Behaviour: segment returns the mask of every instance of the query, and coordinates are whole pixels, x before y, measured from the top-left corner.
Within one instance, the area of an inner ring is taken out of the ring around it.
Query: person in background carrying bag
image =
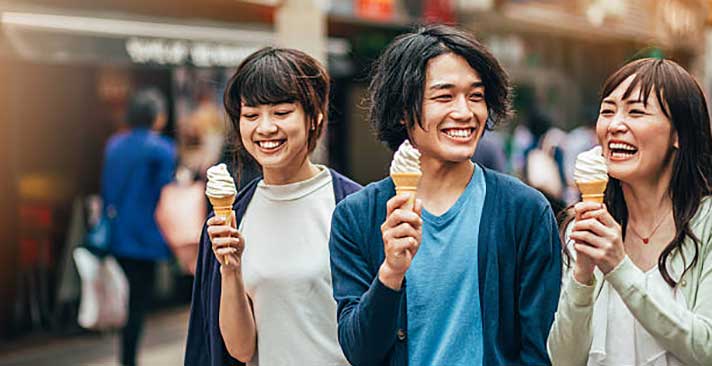
[[[141,333],[145,312],[149,306],[155,280],[156,261],[170,258],[171,253],[157,225],[154,214],[163,187],[172,181],[176,160],[175,148],[172,141],[157,134],[166,124],[165,99],[156,89],[145,89],[137,92],[131,99],[128,107],[126,121],[130,127],[129,131],[114,135],[109,140],[105,151],[102,178],[102,197],[105,205],[104,212],[110,223],[109,253],[116,257],[129,282],[129,309],[127,322],[122,332],[120,361],[122,365],[135,365],[138,340]]]

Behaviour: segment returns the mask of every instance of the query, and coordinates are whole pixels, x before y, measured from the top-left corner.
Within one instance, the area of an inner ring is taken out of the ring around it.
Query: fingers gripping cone
[[[221,217],[227,225],[232,225],[233,204],[235,200],[235,194],[230,196],[222,197],[214,197],[208,196],[214,211],[216,217]],[[225,258],[225,263],[229,263],[228,260],[229,257],[226,254]]]
[[[576,184],[582,194],[582,198],[583,202],[603,203],[604,199],[604,194],[608,181],[606,180],[602,180],[598,181],[584,182],[577,181]]]
[[[414,206],[415,198],[417,187],[423,173],[402,172],[404,173],[392,173],[391,176],[395,184],[396,194],[407,193],[411,193],[410,197],[405,207],[412,210]]]

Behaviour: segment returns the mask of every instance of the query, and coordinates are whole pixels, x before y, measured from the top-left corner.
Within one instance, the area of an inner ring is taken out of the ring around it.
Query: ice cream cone
[[[216,216],[224,218],[226,223],[229,225],[231,224],[232,207],[235,200],[235,195],[223,197],[214,197],[208,196],[209,199],[213,207],[213,210]]]
[[[601,180],[597,181],[584,182],[576,181],[577,186],[582,195],[582,201],[585,202],[603,203],[604,199],[604,194],[608,181],[606,180]]]
[[[227,225],[232,225],[232,214],[233,212],[232,207],[235,200],[235,195],[231,195],[224,197],[216,197],[208,196],[214,211],[216,217],[222,217]],[[229,263],[227,254],[224,259],[225,259],[225,263]]]
[[[416,192],[418,184],[423,173],[405,172],[401,173],[392,173],[391,177],[395,184],[396,194],[407,193],[412,193],[405,207],[411,209],[414,207],[415,197]]]

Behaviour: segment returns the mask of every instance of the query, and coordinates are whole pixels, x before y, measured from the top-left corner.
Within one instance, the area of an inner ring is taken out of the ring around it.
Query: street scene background
[[[325,134],[314,154],[314,160],[325,164],[363,184],[384,178],[392,154],[378,142],[366,121],[365,94],[373,61],[394,37],[422,23],[453,23],[474,32],[502,63],[514,83],[516,117],[498,129],[484,134],[475,161],[519,178],[543,192],[556,210],[578,200],[571,173],[576,154],[596,144],[593,128],[598,112],[599,88],[610,73],[628,61],[643,57],[668,57],[693,73],[708,95],[712,85],[712,0],[187,0],[170,2],[162,0],[25,0],[0,2],[0,300],[0,365],[117,365],[117,330],[87,330],[77,323],[82,286],[72,254],[83,242],[100,189],[103,149],[111,135],[128,129],[124,118],[129,97],[138,89],[152,87],[167,97],[167,124],[158,132],[175,141],[179,159],[175,181],[186,187],[204,182],[206,169],[219,162],[236,165],[221,99],[226,81],[246,55],[264,46],[275,45],[302,49],[326,64],[332,79],[331,109]],[[139,359],[142,365],[182,364],[192,283],[190,263],[197,250],[199,225],[194,242],[173,248],[174,259],[160,263]],[[206,212],[196,210],[185,214],[202,226]],[[257,174],[254,167],[242,167],[241,184]]]

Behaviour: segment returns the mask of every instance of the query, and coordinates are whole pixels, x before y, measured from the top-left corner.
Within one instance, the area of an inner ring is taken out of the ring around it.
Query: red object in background
[[[393,18],[394,10],[394,0],[355,0],[355,13],[357,17],[379,20],[389,20]]]
[[[51,258],[50,238],[52,225],[52,208],[46,205],[28,203],[20,205],[19,210],[20,223],[19,232],[19,260],[20,268],[27,268],[39,266],[48,266]]]
[[[454,0],[425,0],[423,15],[424,20],[428,23],[441,23],[452,24],[456,23],[456,18],[454,8]]]

